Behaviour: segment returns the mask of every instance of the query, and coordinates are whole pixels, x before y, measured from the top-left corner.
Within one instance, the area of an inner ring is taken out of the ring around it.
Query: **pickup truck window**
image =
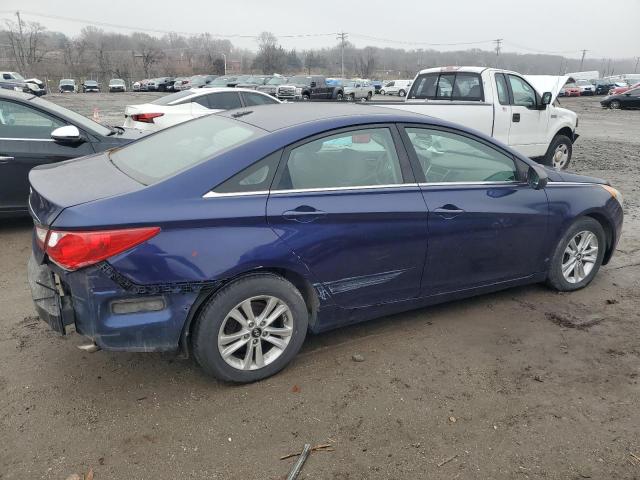
[[[511,182],[517,180],[517,170],[514,160],[508,156],[474,139],[458,134],[442,131],[423,128],[406,128],[406,132],[410,140],[425,177],[427,183],[487,182]]]
[[[413,84],[408,98],[415,99],[447,100],[468,101],[482,101],[484,97],[480,75],[475,73],[467,72],[459,72],[457,73],[432,73],[420,75]]]
[[[536,105],[536,97],[534,89],[525,81],[521,78],[517,76],[509,74],[508,76],[513,96],[513,105],[528,107],[532,107]]]
[[[508,105],[509,103],[508,88],[503,74],[499,73],[495,76],[498,97],[499,103],[503,105]]]

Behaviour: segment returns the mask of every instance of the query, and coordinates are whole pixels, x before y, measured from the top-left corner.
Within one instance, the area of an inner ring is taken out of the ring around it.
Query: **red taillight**
[[[143,113],[139,114],[135,114],[131,115],[132,120],[144,123],[154,123],[154,118],[160,117],[164,115],[163,113]]]
[[[146,227],[115,230],[91,231],[71,231],[53,230],[45,231],[44,251],[52,261],[67,270],[74,270],[94,264],[127,250],[151,238],[159,233],[160,227]],[[36,236],[40,244],[41,232],[37,230],[43,228],[36,225]]]

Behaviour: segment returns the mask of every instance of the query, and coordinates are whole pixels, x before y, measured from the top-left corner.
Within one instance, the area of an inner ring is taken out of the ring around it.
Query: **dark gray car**
[[[32,95],[0,89],[0,217],[21,216],[28,214],[27,199],[29,191],[28,172],[35,166],[49,164],[99,152],[131,142],[144,134],[138,130],[103,126],[79,114]]]

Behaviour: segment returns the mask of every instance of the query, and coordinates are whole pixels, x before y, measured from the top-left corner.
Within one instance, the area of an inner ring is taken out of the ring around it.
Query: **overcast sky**
[[[579,58],[582,49],[588,49],[587,57],[619,58],[640,56],[640,0],[616,0],[609,2],[598,0],[559,1],[555,0],[446,0],[442,1],[412,0],[397,1],[387,0],[306,1],[286,0],[177,1],[172,0],[133,1],[129,0],[1,0],[0,18],[10,18],[14,10],[21,10],[25,19],[38,21],[49,29],[75,35],[86,23],[37,16],[29,13],[64,17],[131,27],[191,33],[209,32],[214,35],[255,35],[262,31],[272,31],[284,47],[302,49],[336,44],[335,34],[321,35],[343,31],[349,33],[349,41],[360,47],[369,45],[408,48],[463,49],[475,47],[486,49],[494,49],[493,39],[502,38],[504,51],[556,53]],[[237,46],[255,49],[257,44],[253,38],[228,37]],[[106,30],[128,32],[132,29],[98,25]],[[473,45],[427,45],[460,43],[481,42]],[[306,34],[311,36],[288,38],[284,35]]]

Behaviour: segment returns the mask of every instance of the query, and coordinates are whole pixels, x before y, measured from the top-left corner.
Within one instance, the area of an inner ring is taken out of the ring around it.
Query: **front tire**
[[[570,138],[565,135],[558,134],[552,141],[545,155],[543,163],[557,170],[566,170],[570,163],[572,155],[572,143]]]
[[[398,94],[400,97],[404,97],[406,94],[405,90],[403,90],[401,89],[398,93]]]
[[[621,104],[618,100],[614,100],[610,102],[610,108],[613,109],[619,109],[621,108]]]
[[[606,237],[602,225],[596,220],[590,217],[582,217],[572,224],[555,248],[551,261],[547,282],[549,286],[559,291],[574,291],[585,287],[592,281],[601,266],[606,247]]]
[[[383,89],[382,90],[381,89],[379,93],[381,93],[379,94],[385,96],[386,94],[384,89]]]
[[[196,320],[193,336],[193,351],[195,359],[205,372],[221,380],[240,383],[254,382],[273,375],[285,367],[297,353],[303,344],[308,326],[308,312],[302,295],[291,283],[281,277],[271,274],[254,274],[240,279],[224,287],[207,302]]]

